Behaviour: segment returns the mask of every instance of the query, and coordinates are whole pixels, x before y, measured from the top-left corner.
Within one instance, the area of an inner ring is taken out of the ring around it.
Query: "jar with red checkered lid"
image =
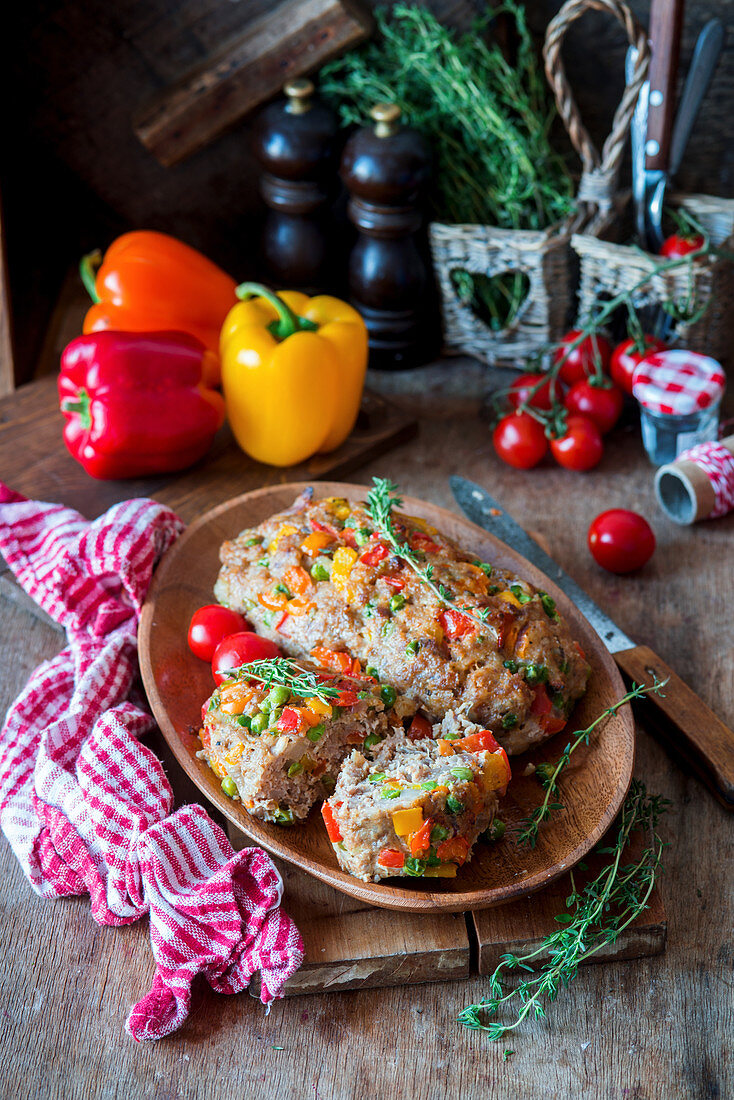
[[[719,408],[726,381],[722,367],[717,361],[703,354],[683,349],[674,349],[653,353],[638,364],[633,374],[633,393],[640,406],[643,444],[650,459],[657,466],[674,461],[679,454],[698,443],[715,440],[718,432]]]

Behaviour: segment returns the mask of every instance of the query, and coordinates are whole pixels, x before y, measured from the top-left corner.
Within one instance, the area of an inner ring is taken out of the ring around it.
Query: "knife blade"
[[[725,808],[734,811],[734,734],[658,655],[647,646],[636,645],[569,575],[565,572],[483,487],[454,475],[449,481],[456,501],[470,520],[507,544],[540,569],[571,599],[595,630],[611,654],[627,681],[652,686],[655,680],[669,680],[662,695],[649,694],[643,702],[645,720],[661,738],[664,745],[686,760]]]

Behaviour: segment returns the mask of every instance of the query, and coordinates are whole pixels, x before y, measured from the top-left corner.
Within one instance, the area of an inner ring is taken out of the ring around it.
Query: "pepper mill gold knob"
[[[315,90],[313,82],[305,78],[288,81],[283,87],[283,91],[288,101],[285,109],[290,113],[298,115],[306,113],[311,107],[311,100]]]
[[[394,135],[400,128],[401,109],[397,104],[382,102],[374,105],[369,114],[376,124],[374,129],[375,135],[382,138]]]

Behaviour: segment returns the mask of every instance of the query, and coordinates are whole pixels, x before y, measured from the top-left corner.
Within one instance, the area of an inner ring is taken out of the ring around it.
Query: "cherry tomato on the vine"
[[[568,332],[562,339],[554,354],[554,364],[562,363],[559,373],[560,380],[570,385],[595,373],[598,359],[603,372],[607,372],[611,354],[611,345],[605,337],[597,333],[584,336],[577,345],[569,351],[565,350],[581,336],[581,330],[573,330]]]
[[[529,469],[537,465],[548,451],[548,444],[543,425],[526,413],[513,413],[501,419],[493,431],[493,442],[497,455],[506,463],[518,469]]]
[[[214,653],[212,661],[212,671],[216,683],[221,685],[226,679],[225,673],[229,670],[257,660],[270,659],[281,656],[281,651],[275,643],[250,631],[245,631],[232,634],[224,639],[217,647]]]
[[[606,382],[598,386],[586,379],[573,383],[564,400],[564,404],[571,414],[585,416],[593,420],[603,435],[609,432],[615,425],[620,417],[624,401],[622,391],[612,383]]]
[[[548,411],[552,408],[554,394],[560,401],[561,393],[561,387],[556,381],[552,381],[543,373],[526,373],[519,376],[512,382],[508,396],[509,405],[514,409],[524,403],[536,409]],[[531,391],[537,383],[542,383],[535,392],[531,398]]]
[[[688,235],[675,233],[665,239],[660,249],[660,254],[668,259],[677,259],[682,258],[691,253],[700,249],[704,243],[704,239],[702,235],[698,234]]]
[[[550,446],[553,456],[560,465],[570,470],[583,471],[593,468],[600,461],[603,451],[603,444],[601,434],[596,424],[586,416],[573,415],[568,417],[564,434],[551,439]]]
[[[249,623],[240,613],[220,605],[207,605],[198,609],[192,617],[188,633],[188,643],[192,652],[202,660],[211,661],[217,647],[222,640],[231,634],[249,630]]]
[[[612,353],[610,365],[610,371],[612,379],[625,393],[632,394],[632,380],[635,368],[641,361],[649,355],[660,351],[667,350],[668,344],[656,337],[645,333],[643,338],[644,344],[643,351],[638,349],[634,338],[629,338],[615,347]]]
[[[625,509],[611,509],[600,514],[591,523],[588,533],[588,545],[591,553],[595,560],[602,568],[617,574],[626,573],[641,568],[651,557],[655,549],[656,543],[654,534],[648,522],[639,514]]]

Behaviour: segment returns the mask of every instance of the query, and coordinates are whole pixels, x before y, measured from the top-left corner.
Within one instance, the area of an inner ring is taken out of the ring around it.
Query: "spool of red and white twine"
[[[679,524],[688,525],[704,519],[718,518],[734,510],[734,434],[723,440],[700,443],[680,454],[675,462],[660,466],[655,477],[655,491],[658,502],[669,517]]]

